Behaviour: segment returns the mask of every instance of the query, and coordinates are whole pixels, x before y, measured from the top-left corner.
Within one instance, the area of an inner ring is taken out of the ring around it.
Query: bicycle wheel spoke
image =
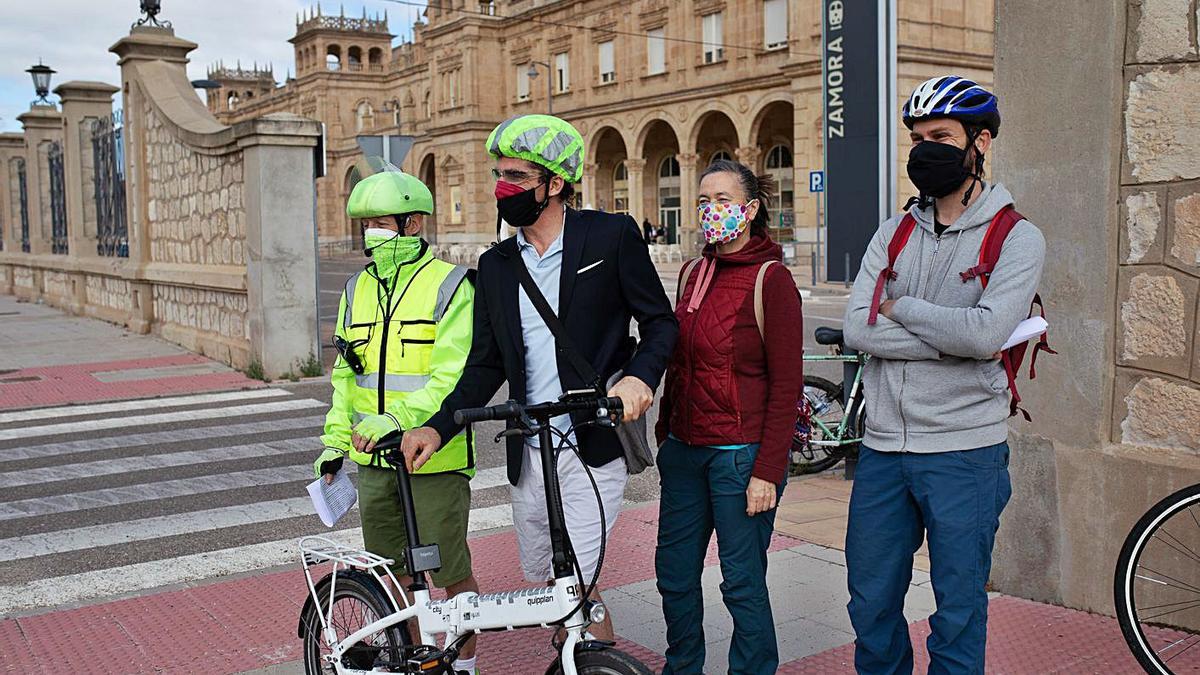
[[[1198,644],[1200,644],[1200,640],[1198,640],[1193,642],[1185,648],[1181,650],[1173,655],[1164,660],[1168,662],[1174,659],[1196,646]]]
[[[1180,586],[1168,583],[1160,579],[1138,574],[1135,578],[1147,581],[1171,588],[1190,592],[1197,595],[1200,595],[1200,590],[1193,588]]]
[[[1200,588],[1174,578],[1164,573],[1155,570],[1145,565],[1139,563],[1138,569],[1144,569],[1159,576],[1179,584],[1178,588],[1189,590],[1200,593]]]
[[[1157,609],[1174,605],[1187,604],[1187,607],[1180,607],[1155,614],[1150,616],[1142,617],[1139,612],[1138,618],[1139,622],[1146,623],[1152,619],[1177,613],[1200,607],[1200,601],[1190,601],[1186,603],[1170,603],[1166,605],[1161,605],[1154,607],[1147,607],[1146,610]]]
[[[1163,542],[1175,550],[1190,558],[1195,562],[1200,563],[1200,554],[1198,554],[1163,527],[1158,531],[1166,537],[1170,537],[1171,543],[1164,539],[1160,539],[1157,532],[1153,538]]]
[[[1200,519],[1198,519],[1193,510],[1193,506],[1190,506],[1185,509],[1192,518],[1198,529],[1200,529]]]

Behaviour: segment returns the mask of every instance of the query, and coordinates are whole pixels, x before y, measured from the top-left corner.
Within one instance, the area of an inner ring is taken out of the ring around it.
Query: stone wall
[[[1054,13],[1071,21],[1046,21],[1046,3],[1029,0],[997,2],[996,85],[1004,118],[1004,134],[998,139],[995,175],[1012,189],[1019,209],[1042,228],[1047,238],[1047,262],[1041,290],[1058,356],[1042,356],[1037,380],[1021,388],[1034,423],[1014,422],[1011,439],[1014,494],[998,534],[993,582],[997,590],[1095,611],[1112,613],[1112,581],[1119,549],[1128,531],[1146,509],[1175,490],[1200,481],[1200,347],[1197,343],[1197,315],[1200,310],[1200,65],[1193,0],[1068,0],[1055,4]]]
[[[144,111],[148,178],[147,207],[151,261],[167,263],[236,265],[245,265],[246,214],[244,200],[243,155],[237,152],[222,155],[200,154],[174,136],[153,106],[147,105]]]
[[[20,118],[26,129],[20,137],[0,137],[0,210],[13,213],[14,157],[24,158],[28,173],[31,252],[9,245],[0,250],[0,291],[125,325],[133,330],[152,333],[243,369],[257,362],[268,377],[283,375],[317,352],[316,281],[313,152],[321,131],[316,123],[290,114],[269,115],[228,126],[218,123],[200,101],[186,76],[186,56],[197,45],[176,37],[170,28],[137,27],[111,49],[120,59],[122,88],[95,82],[67,82],[56,89],[63,107],[35,106]],[[128,256],[100,255],[98,247],[91,122],[110,113],[114,92],[123,91],[125,204]],[[46,150],[52,142],[63,142],[69,254],[51,255]]]

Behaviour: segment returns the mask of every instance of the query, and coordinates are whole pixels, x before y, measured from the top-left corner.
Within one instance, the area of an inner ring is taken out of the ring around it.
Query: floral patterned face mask
[[[707,243],[716,245],[729,243],[738,238],[748,227],[747,214],[749,204],[708,202],[698,206],[698,213],[703,234]]]

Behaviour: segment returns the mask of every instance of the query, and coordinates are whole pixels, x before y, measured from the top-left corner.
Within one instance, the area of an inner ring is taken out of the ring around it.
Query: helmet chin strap
[[[980,179],[984,161],[984,156],[974,144],[983,130],[979,129],[973,135],[968,132],[968,152],[973,149],[975,150],[975,157],[973,169],[971,173],[971,184],[960,202],[964,207],[968,205],[976,185],[980,183]]]

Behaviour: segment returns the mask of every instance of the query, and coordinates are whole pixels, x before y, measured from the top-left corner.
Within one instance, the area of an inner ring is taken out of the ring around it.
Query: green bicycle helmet
[[[361,180],[355,185],[347,202],[346,212],[348,216],[355,219],[415,213],[432,214],[434,209],[432,194],[428,188],[414,176],[398,171],[382,171]]]
[[[582,179],[584,160],[584,141],[581,135],[571,124],[554,116],[538,114],[529,114],[508,119],[493,130],[486,143],[488,153],[494,158],[506,157],[521,159],[534,163],[556,174],[569,183],[578,183]]]

